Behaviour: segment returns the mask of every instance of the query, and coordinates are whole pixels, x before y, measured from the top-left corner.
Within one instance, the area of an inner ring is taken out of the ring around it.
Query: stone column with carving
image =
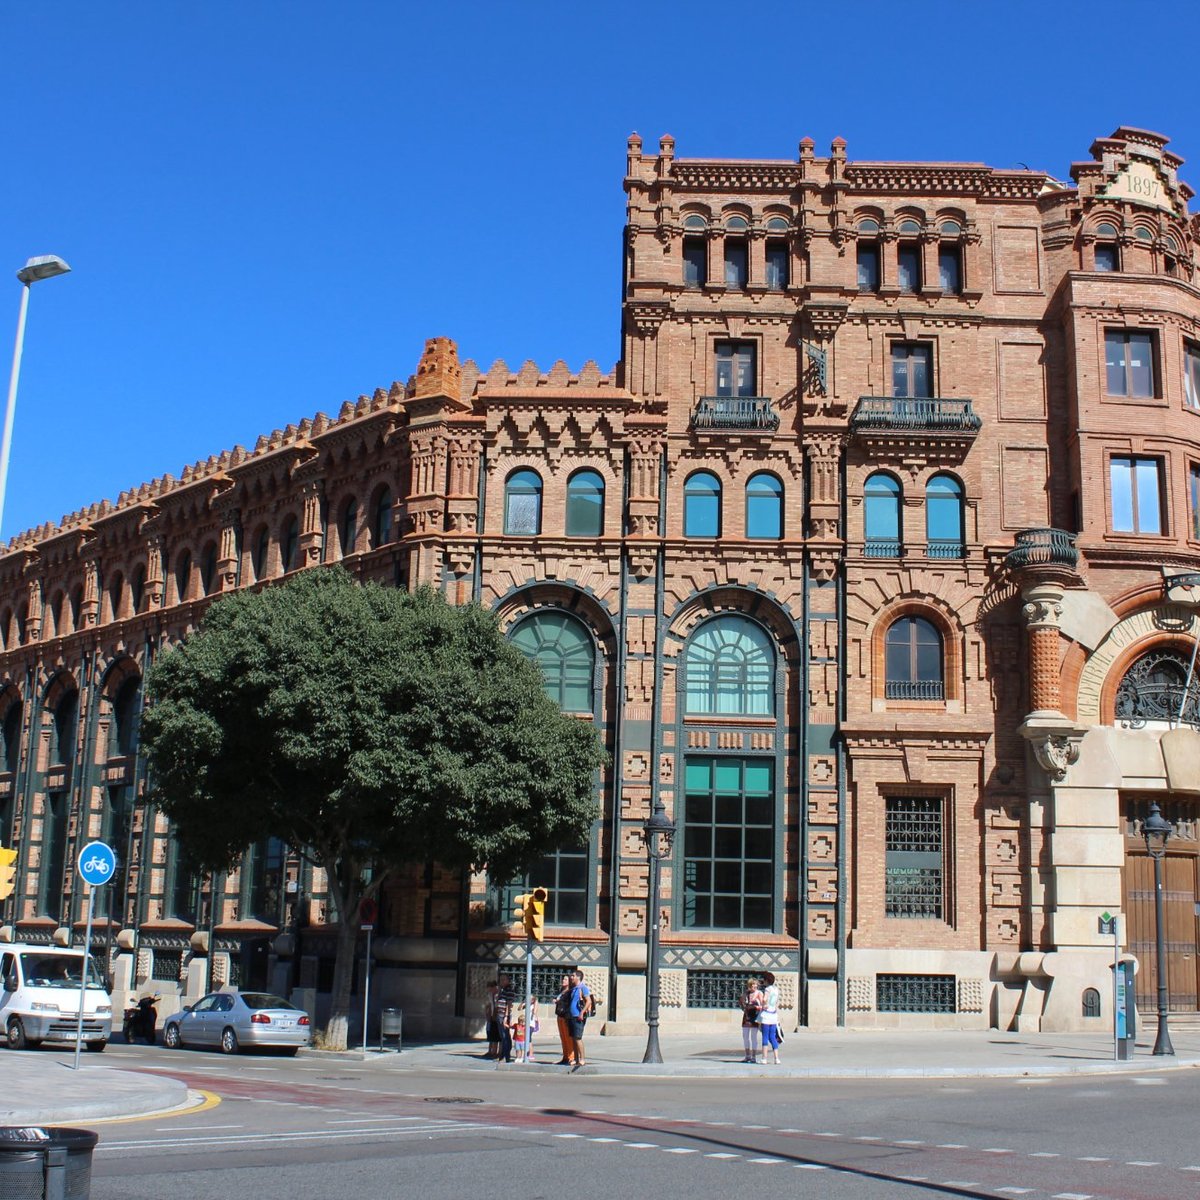
[[[1052,782],[1061,782],[1078,758],[1081,734],[1061,711],[1059,625],[1063,609],[1064,586],[1055,581],[1041,581],[1023,589],[1023,613],[1028,630],[1030,654],[1030,712],[1019,731],[1029,741],[1037,760]]]
[[[240,541],[240,510],[234,507],[223,510],[219,541],[217,566],[218,574],[218,591],[227,592],[235,590],[238,580],[238,549]]]
[[[306,567],[318,565],[321,560],[324,536],[322,516],[323,502],[323,482],[319,479],[308,479],[303,482],[301,490],[302,503],[301,526],[298,546],[301,566]]]
[[[88,549],[84,565],[84,588],[80,616],[80,627],[85,628],[95,626],[98,620],[100,593],[99,570],[96,548],[93,546]]]
[[[809,551],[813,573],[819,580],[833,579],[842,556],[840,479],[841,475],[842,434],[829,430],[807,436],[805,446],[811,483],[811,501],[809,507]]]
[[[42,636],[43,614],[43,587],[41,579],[32,573],[40,565],[40,561],[35,557],[26,563],[27,581],[27,599],[26,640],[31,643],[40,641]]]
[[[659,498],[662,444],[657,438],[640,438],[629,446],[629,537],[627,541],[630,567],[636,577],[645,578],[653,574],[659,540],[665,531],[659,529]]]
[[[149,610],[159,609],[163,605],[165,585],[163,562],[163,545],[161,536],[154,534],[146,539],[147,564],[145,584],[146,604]]]

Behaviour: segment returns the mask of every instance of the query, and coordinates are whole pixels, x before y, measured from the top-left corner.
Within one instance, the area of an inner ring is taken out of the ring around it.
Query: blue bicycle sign
[[[78,861],[79,873],[83,880],[93,887],[104,885],[112,878],[116,867],[116,857],[114,851],[104,842],[93,842],[85,846],[80,853]]]

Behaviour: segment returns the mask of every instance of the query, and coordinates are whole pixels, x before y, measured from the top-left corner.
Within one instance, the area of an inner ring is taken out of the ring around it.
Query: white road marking
[[[876,1142],[882,1140],[879,1136],[869,1135],[863,1135],[859,1136],[856,1136],[853,1140],[861,1142]]]
[[[245,1128],[240,1124],[226,1124],[223,1125],[185,1126],[163,1127],[155,1127],[154,1132],[182,1132],[195,1133]]]
[[[1136,1167],[1153,1167],[1161,1165],[1159,1162],[1147,1161],[1129,1161],[1124,1165]]]
[[[771,1127],[764,1125],[743,1125],[742,1128],[748,1130],[764,1130]]]
[[[1160,1086],[1164,1085],[1169,1081],[1159,1078],[1133,1077],[1129,1082],[1142,1086]]]
[[[1106,1162],[1111,1161],[1109,1157],[1095,1156],[1081,1156],[1075,1161],[1086,1162]]]
[[[1053,1200],[1093,1200],[1091,1194],[1073,1193],[1059,1193],[1053,1195]]]
[[[1181,1170],[1195,1172],[1200,1172],[1200,1165],[1189,1165],[1181,1168]]]
[[[294,1131],[198,1138],[147,1139],[138,1141],[103,1142],[96,1148],[105,1152],[142,1150],[151,1151],[182,1148],[247,1146],[267,1143],[342,1140],[382,1134],[393,1136],[412,1133],[431,1134],[466,1131],[502,1130],[507,1127],[499,1125],[477,1125],[466,1121],[441,1124],[431,1124],[400,1129],[393,1126],[365,1129]]]
[[[943,1180],[939,1186],[960,1188],[965,1189],[976,1188],[981,1185],[976,1181]]]
[[[370,1123],[376,1123],[380,1121],[413,1122],[424,1119],[413,1116],[397,1116],[379,1115],[381,1116],[359,1117],[331,1120],[324,1122],[329,1125],[348,1125]]]
[[[763,1157],[761,1158],[751,1158],[746,1160],[750,1163],[759,1164],[779,1164],[785,1161],[781,1159],[768,1157]]]
[[[1002,1187],[995,1189],[1001,1193],[1020,1195],[1031,1194],[1035,1189],[1009,1186],[1010,1187]]]
[[[726,1152],[711,1152],[704,1155],[706,1157],[718,1159],[734,1159],[742,1157],[739,1154]]]
[[[1010,1149],[1006,1148],[985,1148],[980,1152],[992,1154],[1009,1154],[1014,1152]]]
[[[893,1144],[905,1146],[918,1146],[927,1144],[924,1141],[915,1139],[897,1139]]]
[[[658,1144],[652,1143],[630,1142],[623,1144],[628,1148],[658,1148]]]
[[[589,1137],[587,1140],[598,1143],[616,1143],[620,1141],[620,1139],[609,1137]]]
[[[671,1148],[668,1148],[663,1152],[673,1154],[691,1154],[698,1153],[697,1149],[682,1147],[675,1147]]]
[[[583,1135],[575,1133],[557,1133],[552,1136],[562,1139],[580,1139]]]
[[[1032,1152],[1028,1157],[1039,1158],[1056,1158],[1062,1156],[1056,1152]]]
[[[967,1148],[965,1144],[949,1143],[944,1144],[940,1144],[935,1148],[944,1149],[963,1149]]]
[[[825,1165],[812,1163],[800,1163],[794,1164],[797,1169],[812,1170],[816,1170],[818,1171],[826,1169]]]
[[[802,1129],[794,1128],[785,1128],[778,1130],[779,1133],[786,1134],[802,1134],[806,1132]]]

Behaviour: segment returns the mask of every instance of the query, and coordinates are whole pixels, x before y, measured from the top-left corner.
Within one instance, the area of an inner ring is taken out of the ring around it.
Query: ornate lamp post
[[[650,871],[650,882],[647,913],[649,962],[648,1029],[648,1041],[643,1059],[643,1063],[662,1063],[658,1032],[660,995],[659,986],[659,936],[661,863],[670,856],[676,828],[667,815],[660,799],[656,798],[653,814],[646,821],[643,831]]]
[[[1158,1028],[1152,1055],[1175,1055],[1168,1031],[1168,988],[1164,941],[1164,927],[1162,873],[1162,862],[1167,842],[1174,830],[1172,824],[1162,817],[1157,801],[1152,801],[1149,814],[1143,823],[1143,834],[1148,852],[1154,862]]]

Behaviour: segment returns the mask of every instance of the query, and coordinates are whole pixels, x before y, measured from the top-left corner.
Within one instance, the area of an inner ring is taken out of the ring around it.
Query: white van
[[[0,945],[0,1022],[9,1049],[20,1050],[34,1047],[44,1040],[74,1041],[77,1032],[81,978],[84,960],[83,949],[10,942]],[[110,1037],[112,1025],[112,1002],[94,959],[88,954],[83,1027],[83,1039],[89,1051],[103,1051]]]

